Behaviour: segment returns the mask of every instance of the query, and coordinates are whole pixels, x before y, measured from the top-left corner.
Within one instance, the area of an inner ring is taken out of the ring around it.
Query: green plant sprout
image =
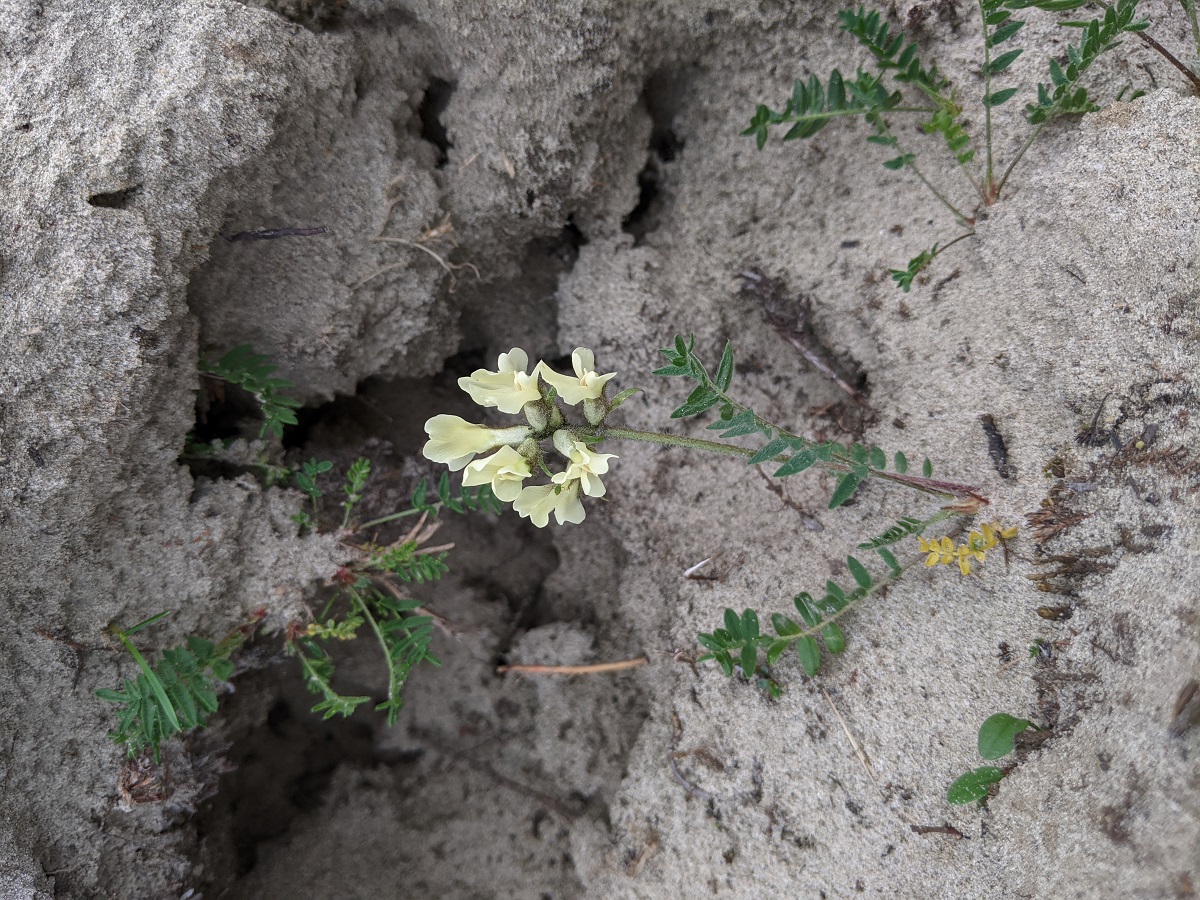
[[[454,544],[427,545],[441,523],[428,521],[444,510],[460,513],[483,510],[499,513],[502,507],[488,485],[465,487],[455,495],[444,472],[431,493],[426,479],[419,480],[408,508],[361,524],[353,521],[354,511],[363,499],[372,467],[365,457],[352,462],[342,484],[341,518],[335,534],[355,558],[336,572],[337,589],[315,622],[288,624],[283,649],[299,659],[308,689],[322,698],[312,709],[326,717],[351,714],[371,697],[342,695],[333,687],[334,665],[327,644],[354,639],[365,625],[380,646],[389,678],[386,696],[376,707],[393,726],[403,706],[403,688],[412,670],[421,663],[441,665],[431,651],[432,630],[439,620],[416,600],[403,596],[394,584],[436,581],[449,571],[446,559]],[[135,681],[126,680],[122,690],[97,690],[97,697],[118,705],[118,728],[109,735],[135,757],[150,748],[157,762],[161,741],[189,729],[203,726],[218,707],[217,688],[232,675],[230,656],[253,632],[258,620],[217,643],[189,635],[184,646],[164,650],[158,666],[152,666],[129,638],[165,617],[169,610],[112,634],[125,646],[141,670]],[[285,425],[295,424],[299,402],[280,393],[292,382],[270,376],[277,368],[247,345],[230,350],[217,364],[201,363],[204,371],[249,390],[261,406],[264,421],[259,435],[281,436]],[[308,508],[292,517],[301,528],[316,532],[325,493],[318,482],[333,469],[333,462],[311,458],[295,470],[271,461],[270,454],[245,465],[262,472],[268,486],[291,480],[308,499]],[[363,533],[411,516],[420,517],[406,535],[385,546],[355,539]],[[189,455],[222,460],[218,448],[190,444]]]
[[[841,29],[856,38],[871,56],[876,73],[859,68],[852,79],[834,69],[824,83],[815,75],[795,82],[792,95],[779,112],[760,104],[743,134],[754,137],[761,151],[773,127],[788,126],[783,141],[811,138],[835,119],[862,118],[873,129],[868,142],[888,148],[894,155],[882,164],[888,169],[911,171],[967,231],[945,243],[937,243],[912,258],[904,269],[889,270],[900,289],[910,291],[913,280],[950,246],[974,234],[979,209],[996,203],[1019,162],[1049,122],[1062,116],[1081,115],[1098,109],[1081,82],[1099,57],[1120,45],[1123,34],[1142,32],[1149,23],[1135,19],[1137,0],[1117,0],[1116,5],[1105,4],[1102,18],[1060,24],[1080,29],[1079,43],[1068,46],[1066,67],[1053,59],[1048,62],[1049,81],[1038,84],[1036,98],[1025,106],[1025,116],[1033,130],[1002,170],[994,153],[993,110],[1012,99],[1021,88],[1000,85],[1023,48],[1006,49],[1026,22],[1012,18],[1013,11],[1033,7],[1054,14],[1083,7],[1089,0],[977,0],[983,35],[983,170],[972,169],[979,143],[970,133],[955,89],[936,67],[924,65],[917,44],[892,31],[879,13],[861,6],[838,13]],[[934,185],[916,165],[917,156],[894,131],[890,120],[904,114],[917,115],[922,132],[940,136],[978,200],[974,210],[950,201],[948,193]],[[1195,23],[1195,0],[1180,0]]]
[[[289,625],[284,650],[299,659],[309,691],[321,697],[311,710],[326,717],[350,715],[371,697],[341,694],[333,687],[334,663],[328,645],[356,638],[364,624],[381,648],[388,674],[387,697],[374,708],[385,713],[388,726],[394,725],[403,706],[403,687],[411,671],[422,662],[441,665],[430,649],[435,619],[417,600],[401,596],[392,579],[405,583],[436,581],[449,571],[445,561],[454,544],[427,545],[441,525],[428,519],[444,509],[459,513],[477,510],[501,511],[489,487],[465,488],[455,497],[445,472],[437,484],[435,501],[430,500],[426,479],[419,481],[407,509],[360,524],[353,524],[352,514],[364,495],[371,471],[369,460],[360,457],[351,464],[344,481],[341,523],[337,531],[344,544],[353,549],[357,558],[338,572],[334,580],[338,588],[314,622]],[[362,532],[412,516],[419,518],[404,536],[383,547],[371,541],[355,542],[354,538]],[[314,521],[321,492],[315,478],[331,469],[331,464],[311,460],[297,476],[297,483],[312,499]]]
[[[775,685],[757,661],[764,652],[768,668],[793,644],[805,673],[815,675],[821,662],[818,635],[830,653],[842,652],[847,642],[838,622],[856,603],[885,589],[922,557],[901,563],[890,548],[916,536],[926,568],[955,563],[964,576],[1002,541],[1016,536],[1016,529],[987,523],[958,544],[948,536],[935,541],[922,536],[928,528],[953,517],[973,518],[988,502],[977,487],[934,479],[931,461],[924,460],[921,476],[910,473],[904,453],[887,454],[878,447],[808,439],[762,417],[729,394],[734,375],[734,351],[727,341],[714,377],[694,352],[694,341],[676,335],[673,346],[661,351],[669,362],[653,374],[688,379],[697,385],[670,417],[679,420],[717,410],[720,418],[707,427],[724,440],[754,436],[761,444],[756,448],[665,433],[630,430],[609,424],[607,416],[635,391],[625,390],[609,401],[605,391],[615,373],[600,375],[594,369],[594,353],[581,347],[572,353],[573,376],[560,374],[541,361],[529,372],[529,356],[517,347],[500,355],[496,371],[479,369],[458,382],[478,405],[508,414],[523,413],[527,424],[493,428],[444,414],[427,420],[425,456],[463,474],[463,486],[490,484],[494,495],[539,527],[548,525],[551,513],[560,525],[584,521],[583,497],[602,497],[606,490],[602,480],[616,454],[596,453],[595,446],[608,439],[660,444],[736,457],[751,465],[773,463],[778,478],[820,468],[837,476],[829,507],[841,507],[870,480],[886,480],[942,502],[940,508],[924,517],[905,516],[878,535],[858,544],[858,549],[876,554],[886,570],[877,576],[855,556],[846,559],[853,586],[845,590],[831,579],[819,599],[804,591],[793,598],[799,621],[777,613],[769,617],[774,634],[763,633],[758,612],[725,610],[723,626],[698,637],[707,652],[700,660],[715,660],[727,676],[738,667],[746,678]],[[569,419],[559,401],[582,408],[582,421]],[[550,481],[526,486],[524,481],[541,475]]]
[[[268,434],[281,439],[285,425],[295,425],[297,421],[295,412],[301,405],[300,401],[283,393],[294,385],[286,379],[271,377],[277,368],[266,355],[257,353],[250,344],[237,346],[225,354],[215,363],[207,360],[202,356],[199,362],[199,370],[204,373],[238,386],[253,396],[260,406],[263,416],[263,422],[259,432],[260,438]]]
[[[113,629],[112,634],[124,645],[141,670],[135,681],[125,680],[122,690],[97,690],[96,697],[118,705],[118,728],[108,735],[114,742],[126,745],[129,757],[137,756],[149,748],[157,763],[161,741],[191,728],[202,727],[218,707],[217,687],[231,676],[234,667],[229,657],[247,638],[257,622],[233,632],[218,644],[190,635],[183,646],[164,650],[157,668],[151,665],[130,639],[133,635],[166,617],[172,611],[163,611],[124,630]]]
[[[1017,718],[1008,714],[998,713],[987,718],[979,729],[977,743],[979,755],[986,760],[998,760],[1015,750],[1015,737],[1027,729],[1042,730],[1028,720]],[[992,785],[1003,779],[1013,767],[984,766],[963,774],[948,788],[947,801],[953,804],[964,804],[977,801],[982,805]]]

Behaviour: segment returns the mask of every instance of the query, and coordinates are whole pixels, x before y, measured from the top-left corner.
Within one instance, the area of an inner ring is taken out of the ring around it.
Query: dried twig
[[[668,745],[667,762],[673,776],[684,788],[689,794],[707,803],[714,802],[715,796],[694,784],[685,777],[679,769],[677,752],[678,742],[682,734],[682,724],[677,713],[672,709],[673,735]]]
[[[601,674],[632,669],[646,664],[649,660],[644,656],[620,661],[586,665],[554,665],[518,664],[498,666],[496,670],[498,674],[510,673],[531,674],[566,675],[570,676],[592,674]]]

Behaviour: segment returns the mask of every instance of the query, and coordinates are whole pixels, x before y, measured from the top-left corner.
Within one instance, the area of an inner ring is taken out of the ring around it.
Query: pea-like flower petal
[[[584,520],[585,510],[579,498],[579,485],[577,481],[566,485],[549,484],[524,487],[513,504],[514,510],[523,517],[528,517],[536,527],[547,527],[551,511],[560,525],[568,523],[579,524]]]
[[[427,459],[448,465],[451,471],[460,471],[478,454],[486,452],[500,445],[518,443],[530,435],[532,431],[526,426],[495,429],[482,425],[470,423],[457,416],[442,414],[427,420],[424,427],[430,438],[421,451]]]
[[[595,364],[593,351],[586,348],[576,348],[572,354],[572,362],[574,377],[557,373],[541,362],[537,370],[545,382],[555,388],[558,395],[569,405],[574,405],[586,400],[599,398],[607,382],[615,377],[616,373],[598,374],[594,369]]]
[[[556,450],[568,459],[568,465],[565,471],[554,475],[551,479],[558,484],[565,484],[578,481],[584,494],[593,497],[602,497],[605,492],[605,487],[598,476],[608,472],[609,465],[608,460],[618,457],[614,454],[595,453],[585,442],[576,440],[565,430],[556,431],[553,439]]]
[[[500,353],[498,360],[498,370],[494,372],[484,369],[475,370],[470,377],[459,378],[458,384],[480,406],[498,409],[507,414],[520,413],[525,404],[541,400],[538,384],[538,368],[531,374],[526,374],[528,358],[524,350],[513,348],[507,353]]]
[[[530,463],[511,446],[504,445],[494,454],[485,458],[477,459],[467,464],[463,477],[463,486],[474,486],[490,484],[493,494],[503,502],[513,502],[521,492],[523,480],[531,476]]]

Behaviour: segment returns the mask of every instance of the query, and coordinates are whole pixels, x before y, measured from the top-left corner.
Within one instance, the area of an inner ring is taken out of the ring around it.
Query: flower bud
[[[550,421],[550,414],[546,404],[540,400],[525,404],[522,410],[527,420],[532,428],[535,432],[543,432],[547,427]]]
[[[609,411],[607,403],[602,396],[597,398],[588,398],[583,401],[583,408],[584,416],[591,425],[596,426],[600,425],[606,417]]]

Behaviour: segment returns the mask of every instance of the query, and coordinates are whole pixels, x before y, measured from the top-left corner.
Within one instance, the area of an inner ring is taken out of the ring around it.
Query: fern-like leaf
[[[1145,30],[1148,22],[1134,20],[1137,8],[1137,0],[1118,0],[1117,6],[1108,6],[1102,20],[1092,20],[1083,25],[1078,45],[1068,45],[1068,63],[1064,70],[1056,60],[1049,63],[1050,79],[1049,83],[1039,83],[1037,101],[1026,105],[1026,117],[1031,124],[1041,125],[1058,115],[1081,114],[1094,111],[1099,108],[1089,100],[1086,90],[1078,86],[1079,82],[1090,67],[1101,55],[1119,45],[1121,34]],[[1046,2],[1017,2],[1007,4],[1011,7],[1034,6],[1040,9],[1047,9],[1054,4]]]
[[[835,68],[824,86],[816,75],[811,75],[807,82],[799,79],[795,81],[792,95],[781,112],[776,112],[764,105],[758,106],[748,128],[741,133],[746,136],[755,136],[759,150],[765,145],[771,127],[790,123],[791,127],[783,136],[784,141],[810,138],[836,118],[877,115],[898,105],[901,100],[900,92],[890,92],[883,86],[881,78],[859,70],[854,80],[848,82]],[[681,372],[667,373],[660,370],[655,374],[685,374]]]
[[[199,365],[201,371],[238,386],[254,396],[260,407],[263,417],[259,438],[269,434],[277,438],[282,437],[284,426],[297,424],[295,410],[301,406],[301,402],[283,392],[294,386],[291,381],[272,377],[277,368],[266,355],[257,353],[251,345],[245,344],[231,350],[214,363],[201,358]]]
[[[164,650],[159,664],[153,668],[127,638],[136,627],[116,634],[130,651],[142,672],[132,681],[125,679],[122,690],[100,690],[95,693],[100,699],[119,705],[117,711],[118,727],[108,735],[114,742],[125,744],[130,757],[149,749],[157,762],[161,743],[174,735],[206,724],[207,718],[218,709],[216,686],[230,677],[233,667],[227,656],[240,641],[225,642],[219,646],[205,639],[189,636],[184,646]]]

